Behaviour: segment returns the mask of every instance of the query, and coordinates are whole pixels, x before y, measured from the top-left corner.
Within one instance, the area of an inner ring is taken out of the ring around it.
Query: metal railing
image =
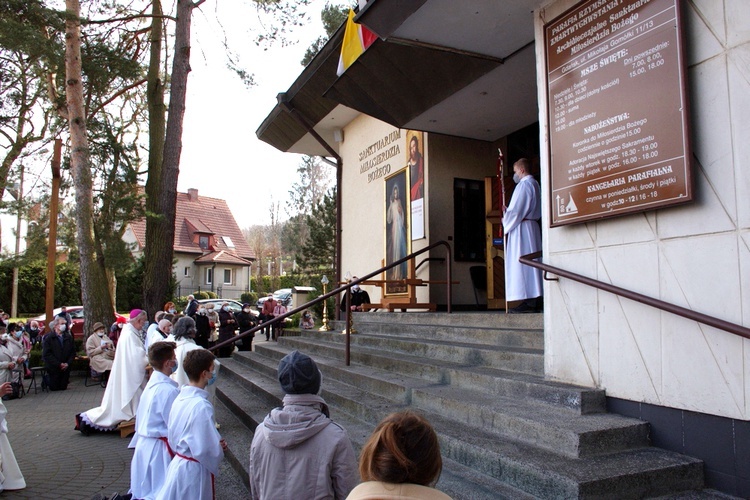
[[[745,327],[701,313],[620,287],[537,261],[533,260],[542,256],[541,251],[519,257],[519,262],[529,266],[543,270],[546,276],[547,272],[585,284],[656,308],[692,320],[726,331],[750,340],[750,328]]]
[[[447,241],[441,240],[406,256],[386,266],[380,268],[364,276],[351,281],[279,316],[267,321],[224,341],[220,342],[209,348],[211,352],[224,346],[232,344],[250,335],[254,336],[256,332],[266,328],[273,328],[276,323],[284,321],[289,317],[340,293],[347,291],[353,286],[369,279],[387,270],[397,266],[439,246],[444,246],[447,252],[446,265],[447,307],[447,312],[452,313],[452,249]],[[350,300],[351,294],[346,293],[346,303],[346,365],[350,366],[350,357],[351,313]],[[405,282],[409,280],[398,280]]]

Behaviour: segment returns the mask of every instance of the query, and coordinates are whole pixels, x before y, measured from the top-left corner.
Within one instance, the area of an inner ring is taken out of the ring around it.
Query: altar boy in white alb
[[[174,401],[179,393],[178,384],[169,377],[177,368],[174,342],[154,342],[149,348],[148,353],[150,365],[154,370],[141,397],[136,416],[135,434],[128,447],[135,449],[131,464],[131,491],[133,498],[152,500],[162,487],[173,455],[167,440],[169,415]]]
[[[223,458],[226,443],[220,436],[214,424],[213,407],[210,402],[205,388],[215,381],[214,356],[209,350],[197,349],[186,353],[182,366],[189,378],[189,385],[182,388],[172,407],[168,425],[168,442],[175,456],[169,466],[165,483],[157,496],[157,500],[214,499],[214,477],[218,474],[219,464]]]

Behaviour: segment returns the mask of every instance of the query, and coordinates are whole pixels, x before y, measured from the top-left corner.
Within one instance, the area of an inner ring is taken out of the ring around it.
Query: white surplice
[[[540,187],[536,180],[530,174],[521,179],[515,188],[511,199],[503,218],[503,222],[505,237],[504,245],[505,249],[505,295],[507,301],[514,301],[535,298],[542,295],[542,274],[541,270],[522,264],[518,261],[519,257],[541,250],[541,231],[538,221],[541,217]]]
[[[188,385],[182,388],[172,407],[168,427],[168,439],[175,456],[169,466],[165,483],[156,498],[158,500],[201,500],[214,498],[214,476],[218,474],[219,466],[224,454],[220,444],[220,436],[214,424],[213,407],[208,399],[208,394],[205,390]]]
[[[145,346],[146,350],[156,342],[165,341],[169,341],[169,335],[165,336],[167,337],[162,336],[162,332],[159,331],[157,327],[153,329],[150,329],[147,333]]]
[[[187,353],[193,350],[203,348],[195,343],[194,339],[183,337],[176,341],[177,346],[175,350],[175,354],[178,362],[178,367],[176,372],[170,376],[177,383],[180,389],[189,384],[189,379],[183,368],[183,362]],[[215,393],[216,383],[206,388],[209,395],[209,401],[213,404],[215,397]],[[214,359],[214,366],[215,374],[218,380],[221,364],[218,360]]]
[[[173,403],[179,393],[178,384],[159,371],[154,371],[141,397],[136,417],[136,432],[128,447],[135,449],[131,464],[131,492],[134,498],[152,500],[160,490],[166,477],[168,467],[172,459],[171,454],[166,442],[160,438],[167,438],[168,420]]]
[[[111,430],[123,421],[127,421],[135,417],[141,395],[148,380],[145,369],[148,363],[146,352],[140,335],[131,324],[127,323],[123,328],[119,337],[114,361],[101,406],[89,410],[81,414],[82,419],[91,426],[101,430]]]
[[[0,493],[4,490],[16,490],[25,488],[26,484],[15,457],[7,436],[8,430],[6,419],[7,410],[2,401],[0,399]]]
[[[194,340],[186,337],[181,337],[176,342],[176,346],[175,353],[178,364],[178,367],[175,373],[171,375],[172,380],[178,383],[180,389],[184,386],[189,384],[189,379],[183,368],[183,362],[186,354],[192,350],[198,349],[202,349],[202,347],[196,344]]]

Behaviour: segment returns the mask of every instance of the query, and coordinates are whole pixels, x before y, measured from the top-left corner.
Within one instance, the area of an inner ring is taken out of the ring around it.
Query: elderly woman
[[[8,343],[10,335],[6,333],[2,333],[0,336],[0,383],[11,382],[13,378],[13,372],[16,366],[17,362]]]
[[[179,384],[180,388],[189,383],[188,375],[183,368],[183,361],[188,351],[203,348],[195,343],[195,339],[196,331],[195,320],[187,315],[178,319],[172,328],[171,335],[174,337],[176,345],[175,354],[177,360],[178,366],[177,370],[170,377]]]
[[[106,326],[99,321],[93,325],[94,334],[90,335],[86,343],[86,352],[89,359],[90,368],[92,372],[92,378],[96,379],[101,375],[109,371],[111,371],[115,354],[115,347],[113,341],[106,335]]]
[[[210,333],[209,334],[209,347],[216,343],[218,336],[217,330],[220,326],[220,319],[219,314],[215,311],[215,307],[214,303],[207,303],[206,306],[206,313],[209,320]]]
[[[235,335],[237,324],[234,314],[230,311],[228,302],[223,302],[219,313],[219,334],[218,341],[223,342],[227,340],[232,339]],[[218,358],[230,357],[234,349],[234,344],[229,344],[218,349]]]

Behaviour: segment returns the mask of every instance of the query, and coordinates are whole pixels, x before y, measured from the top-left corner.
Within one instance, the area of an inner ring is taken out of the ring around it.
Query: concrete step
[[[500,368],[522,370],[526,372],[540,373],[543,368],[543,352],[542,348],[515,347],[464,342],[465,336],[447,340],[425,337],[395,335],[377,335],[360,333],[351,336],[351,347],[365,347],[447,361],[464,365],[480,365]],[[310,334],[306,332],[296,340],[317,340],[345,345],[346,336],[336,332],[317,332]]]
[[[382,312],[355,312],[354,317],[355,326],[361,322],[400,325],[443,325],[452,326],[457,328],[476,327],[499,329],[507,328],[529,330],[543,330],[544,326],[543,319],[543,314],[506,314],[502,312],[479,312],[431,313],[410,312],[406,313],[396,312],[392,313]],[[344,327],[343,318],[335,323],[339,326]]]
[[[454,388],[450,386],[430,384],[416,379],[409,380],[372,370],[368,374],[360,373],[334,360],[318,357],[317,362],[326,382],[322,390],[328,401],[342,407],[345,411],[376,424],[384,415],[382,409],[389,413],[407,405],[439,414],[451,420],[462,422],[500,436],[515,439],[572,457],[586,456],[648,445],[648,425],[642,421],[603,413],[583,417],[578,413],[537,401],[504,397],[482,392]],[[275,377],[277,361],[248,353],[238,353],[234,359],[260,373]],[[381,386],[388,377],[390,386],[384,391]],[[282,346],[274,346],[278,352],[286,352]],[[277,391],[278,387],[272,386],[270,392]]]
[[[239,477],[247,490],[246,492],[238,492],[234,498],[249,497],[249,475],[248,471],[249,461],[249,452],[253,434],[228,407],[224,404],[222,399],[217,397],[214,402],[214,410],[216,419],[220,426],[219,431],[223,439],[227,441],[228,447],[225,453],[225,459]]]
[[[605,413],[582,415],[537,401],[499,396],[486,392],[479,392],[447,386],[414,388],[411,402],[412,406],[433,412],[456,422],[461,422],[473,428],[526,443],[556,453],[576,458],[648,446],[649,425],[644,421]]]
[[[221,423],[220,431],[229,444],[227,458],[249,487],[248,469],[249,465],[249,452],[253,436],[252,431],[272,408],[281,404],[281,399],[274,405],[263,407],[264,400],[260,399],[255,392],[247,391],[234,377],[224,377],[218,382],[217,393],[217,418]],[[517,499],[529,500],[533,497],[498,480],[472,470],[450,459],[445,458],[440,479],[436,487],[456,499],[489,500]],[[374,424],[361,421],[331,406],[331,418],[347,431],[357,456],[374,429]],[[233,364],[229,361],[226,371],[243,370],[242,363]],[[253,376],[253,371],[245,367],[245,374]],[[231,405],[225,405],[225,401],[232,401]]]
[[[521,489],[529,494],[545,498],[595,498],[614,493],[617,497],[634,498],[702,487],[702,462],[652,448],[642,448],[575,459],[561,455],[509,438],[496,435],[460,422],[453,421],[429,410],[421,411],[435,427],[440,437],[443,456],[459,462],[465,467],[507,483],[506,487]],[[354,441],[363,442],[380,419],[387,414],[406,406],[327,378],[324,371],[324,389],[322,395],[331,407],[333,418],[345,427]],[[243,363],[226,363],[222,370],[245,369],[246,384],[256,384],[259,372],[250,369]],[[239,405],[246,408],[241,418],[247,420],[258,419],[251,416],[257,404],[239,392],[233,398],[240,401]],[[276,382],[276,389],[267,384],[267,399],[282,394]],[[224,377],[219,383],[237,384],[235,377]],[[455,498],[475,498],[471,496],[459,495]],[[256,391],[245,391],[255,397]],[[219,388],[224,395],[223,385]]]
[[[467,366],[447,367],[443,372],[432,371],[428,382],[448,381],[456,387],[481,391],[489,391],[499,395],[520,398],[529,398],[561,406],[582,414],[587,414],[604,412],[606,404],[604,391],[545,380],[537,375],[530,375],[492,368]],[[350,380],[371,392],[397,400],[409,401],[410,395],[409,388],[424,386],[424,380],[419,376],[413,377],[391,370],[383,371],[374,366],[356,364],[352,367],[346,367],[343,361],[343,351],[336,350],[322,354],[324,358],[331,360],[327,365],[332,377],[343,381]],[[266,344],[258,346],[261,353],[278,360],[289,351],[283,349],[277,353],[270,353],[263,350],[278,344]],[[298,337],[294,346],[306,353],[308,348],[301,343],[308,337]],[[422,373],[425,360],[419,360],[419,364],[410,373]],[[242,353],[236,353],[236,359],[252,361]],[[287,339],[281,339],[281,345],[285,347]],[[404,363],[398,365],[404,369],[410,366]]]
[[[511,347],[535,349],[544,349],[544,337],[543,330],[517,328],[481,326],[460,326],[433,324],[418,324],[410,323],[406,324],[375,322],[364,321],[363,316],[355,318],[354,325],[355,329],[361,332],[365,332],[369,335],[381,335],[446,341],[485,346]],[[336,328],[330,332],[321,332],[314,330],[305,330],[301,333],[306,336],[314,336],[318,334],[339,333],[344,330],[345,325],[342,321],[333,323]]]
[[[354,335],[358,338],[351,344],[351,362],[393,371],[397,371],[405,375],[423,378],[434,381],[447,383],[448,369],[469,366],[489,366],[515,372],[541,376],[543,369],[543,354],[535,350],[507,348],[489,348],[482,350],[443,342],[411,341],[396,338],[386,339],[382,337],[378,339],[364,335]],[[335,334],[325,340],[306,337],[284,337],[278,341],[283,345],[329,357],[338,357],[345,360],[345,345]]]

